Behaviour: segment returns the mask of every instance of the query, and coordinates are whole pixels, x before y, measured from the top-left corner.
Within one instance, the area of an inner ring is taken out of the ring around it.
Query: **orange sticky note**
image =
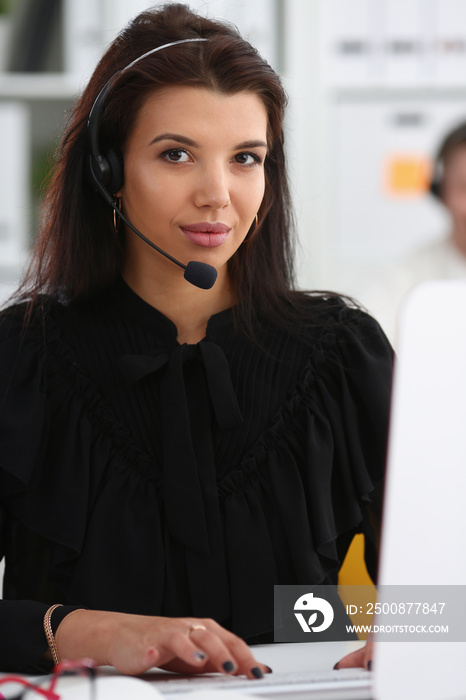
[[[431,166],[429,160],[423,156],[415,155],[400,154],[389,157],[386,163],[386,175],[385,180],[388,193],[392,196],[406,196],[423,194],[429,186]]]

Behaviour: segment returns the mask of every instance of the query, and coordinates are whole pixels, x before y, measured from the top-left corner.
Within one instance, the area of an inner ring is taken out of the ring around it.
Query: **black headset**
[[[451,149],[463,144],[466,145],[466,123],[462,123],[446,135],[438,149],[434,164],[433,173],[429,189],[432,195],[439,199],[442,197],[442,192],[444,169],[444,163],[446,155]]]
[[[196,261],[191,261],[186,265],[181,262],[159,247],[150,240],[133,225],[120,210],[114,200],[114,194],[120,190],[124,183],[124,169],[122,159],[112,147],[105,154],[101,153],[99,142],[99,123],[104,103],[107,95],[117,77],[148,56],[169,47],[192,42],[204,42],[208,39],[199,37],[170,42],[154,48],[140,56],[112,76],[100,91],[90,111],[87,124],[89,143],[88,170],[91,182],[94,188],[133,232],[152,248],[178,266],[183,269],[185,279],[192,284],[202,289],[210,289],[216,281],[217,275],[217,270],[208,264]]]
[[[186,43],[207,41],[207,38],[190,38],[167,43],[154,48],[138,57],[122,69],[116,72],[107,82],[101,90],[94,102],[89,114],[87,126],[88,130],[90,154],[88,162],[91,180],[95,188],[104,198],[108,203],[109,197],[113,204],[113,194],[119,191],[124,184],[124,171],[121,158],[113,148],[109,149],[105,154],[101,153],[99,142],[99,123],[104,103],[108,93],[114,82],[119,76],[150,55],[167,48]]]

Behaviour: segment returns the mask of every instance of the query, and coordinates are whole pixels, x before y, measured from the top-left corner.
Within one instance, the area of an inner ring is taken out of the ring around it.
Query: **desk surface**
[[[270,666],[274,672],[317,671],[326,672],[332,669],[335,663],[348,653],[360,647],[364,643],[348,641],[344,642],[299,643],[260,645],[253,647],[254,654],[257,660]],[[103,667],[98,670],[97,693],[97,700],[152,700],[157,697],[162,698],[158,691],[163,691],[163,683],[157,682],[162,676],[166,677],[167,673],[159,669],[155,669],[146,673],[138,679],[122,676],[113,667]],[[66,679],[59,692],[64,700],[88,700],[89,688],[83,679],[71,679]],[[1,689],[7,699],[12,693],[3,685]],[[197,689],[193,685],[192,692]],[[143,677],[145,682],[140,682]]]

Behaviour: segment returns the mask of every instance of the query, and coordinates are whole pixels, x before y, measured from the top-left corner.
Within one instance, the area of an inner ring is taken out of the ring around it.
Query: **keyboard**
[[[364,700],[370,698],[371,672],[358,668],[321,672],[316,671],[298,672],[283,672],[266,674],[263,679],[248,679],[244,677],[218,674],[195,676],[170,676],[165,679],[155,682],[157,688],[164,697],[176,699],[177,695],[193,691],[210,690],[233,691],[259,697],[270,697],[279,700],[280,696],[288,698],[307,697],[318,700],[317,698],[351,700]]]

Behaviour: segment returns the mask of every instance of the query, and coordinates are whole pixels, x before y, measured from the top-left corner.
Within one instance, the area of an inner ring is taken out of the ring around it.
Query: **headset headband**
[[[186,43],[201,42],[207,41],[207,38],[189,38],[170,42],[154,48],[135,59],[122,69],[113,74],[101,90],[94,102],[89,115],[87,124],[88,128],[91,155],[95,158],[100,156],[99,140],[98,131],[100,116],[105,98],[112,84],[117,77],[133,67],[137,63],[150,55],[169,47]]]

